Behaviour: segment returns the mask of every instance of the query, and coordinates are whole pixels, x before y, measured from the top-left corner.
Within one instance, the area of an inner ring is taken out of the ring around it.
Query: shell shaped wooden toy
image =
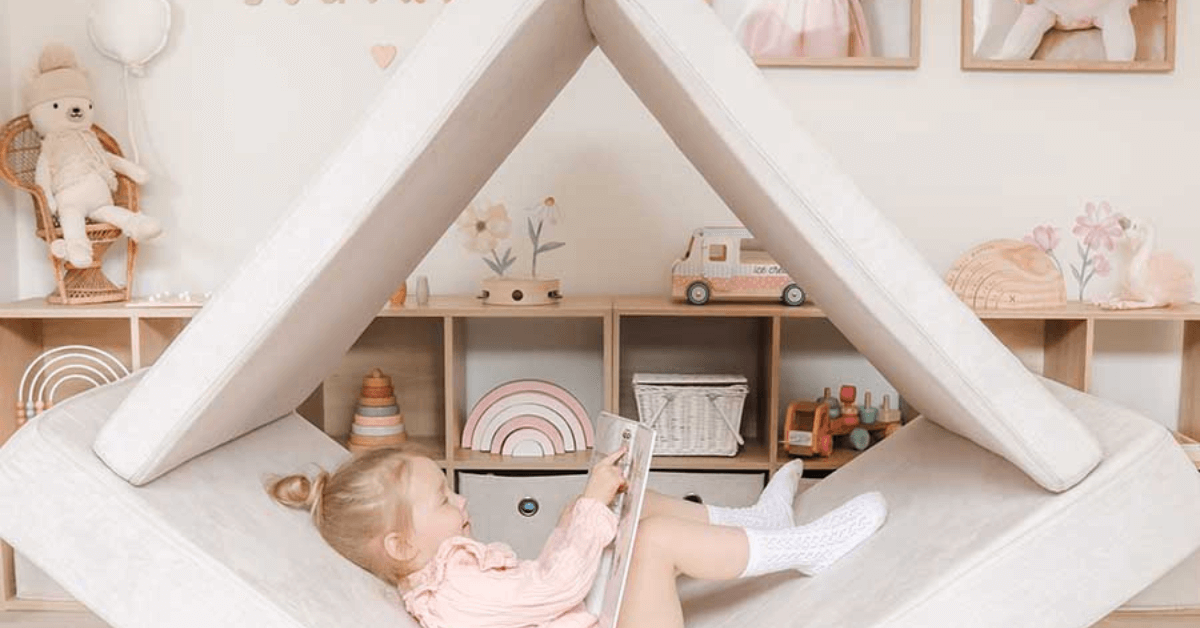
[[[1035,245],[1013,240],[993,240],[976,247],[958,259],[946,275],[946,282],[961,300],[974,310],[1000,310],[1033,309],[1060,306],[1066,303],[1066,285],[1062,274],[1050,256]]]

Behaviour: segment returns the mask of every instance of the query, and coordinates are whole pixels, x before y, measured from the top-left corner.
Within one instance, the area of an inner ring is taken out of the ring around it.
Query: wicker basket
[[[748,391],[747,378],[739,375],[683,375],[642,373],[633,375],[633,383],[640,420],[657,430],[654,455],[697,456],[734,456],[744,442],[740,434],[744,403]]]

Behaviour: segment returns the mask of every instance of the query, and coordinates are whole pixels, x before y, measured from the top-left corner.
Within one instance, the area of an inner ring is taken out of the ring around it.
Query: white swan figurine
[[[1096,304],[1105,309],[1138,309],[1163,307],[1191,302],[1195,294],[1195,283],[1191,264],[1164,251],[1155,251],[1155,230],[1149,223],[1134,221],[1122,216],[1119,222],[1132,248],[1133,253],[1121,288],[1122,294]]]

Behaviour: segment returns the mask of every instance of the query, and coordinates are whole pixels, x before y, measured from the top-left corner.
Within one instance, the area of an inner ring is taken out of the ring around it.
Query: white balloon
[[[167,0],[94,0],[88,19],[88,30],[94,44],[102,54],[125,65],[135,74],[140,75],[144,66],[166,46],[171,24],[171,6]]]

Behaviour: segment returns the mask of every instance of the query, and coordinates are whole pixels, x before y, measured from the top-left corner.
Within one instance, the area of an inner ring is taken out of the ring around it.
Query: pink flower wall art
[[[1075,244],[1080,262],[1070,264],[1069,268],[1078,286],[1078,301],[1084,301],[1087,287],[1095,277],[1107,277],[1112,271],[1111,261],[1106,252],[1112,252],[1123,233],[1119,222],[1121,215],[1115,212],[1108,202],[1093,203],[1088,201],[1082,214],[1076,217],[1070,232],[1080,240]],[[1054,251],[1060,243],[1059,229],[1047,224],[1036,227],[1022,240],[1037,246],[1048,254],[1065,275],[1065,269]]]
[[[481,258],[498,277],[505,277],[517,259],[513,254],[513,247],[505,244],[512,232],[512,219],[505,203],[486,203],[468,205],[455,224],[464,248],[471,253],[484,254]],[[525,209],[527,214],[526,223],[531,244],[531,277],[537,277],[538,257],[543,254],[565,246],[564,242],[553,241],[543,242],[543,228],[545,224],[556,225],[562,218],[562,212],[554,197],[545,197],[541,202]],[[498,253],[503,247],[503,254]]]
[[[499,276],[503,276],[515,260],[511,254],[511,247],[507,248],[502,258],[497,253],[497,248],[503,240],[507,239],[511,231],[511,221],[506,208],[501,202],[484,207],[474,204],[467,207],[457,220],[456,224],[463,246],[472,253],[490,253],[491,259],[485,256],[481,259]]]

